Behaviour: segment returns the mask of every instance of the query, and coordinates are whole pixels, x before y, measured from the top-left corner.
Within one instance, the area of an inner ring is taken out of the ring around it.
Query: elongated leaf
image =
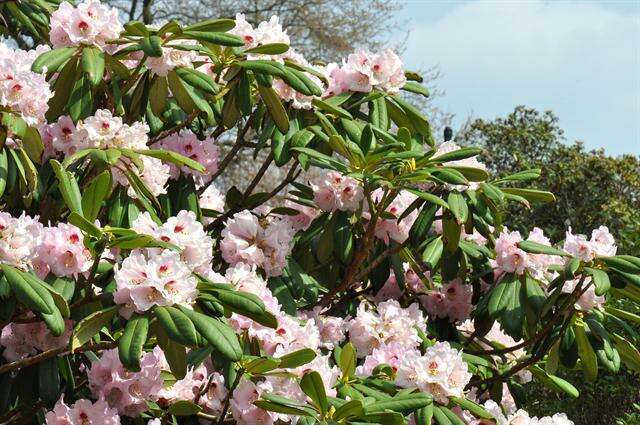
[[[182,312],[177,308],[169,306],[165,307],[157,306],[154,310],[159,322],[167,333],[168,336],[175,341],[188,346],[194,346],[198,344],[198,339],[196,329],[192,321]]]
[[[594,381],[597,377],[598,372],[597,357],[595,352],[587,336],[584,323],[580,321],[577,321],[574,326],[575,338],[578,348],[578,353],[582,363],[582,367],[586,381]]]
[[[468,217],[469,211],[466,201],[463,195],[460,192],[454,191],[449,193],[448,199],[447,199],[450,211],[451,211],[459,224],[465,223]]]
[[[93,179],[86,187],[83,193],[81,201],[82,209],[84,216],[88,221],[92,222],[97,218],[103,203],[107,197],[111,189],[111,174],[107,169]]]
[[[381,412],[386,410],[390,410],[406,414],[410,413],[416,410],[427,406],[433,403],[433,399],[431,395],[426,393],[413,393],[394,397],[387,400],[378,401],[370,405],[365,406],[365,410],[367,413],[374,412]]]
[[[301,378],[300,387],[305,394],[310,397],[323,415],[328,411],[328,402],[323,381],[319,373],[315,371],[312,371],[307,373]]]
[[[568,256],[570,255],[563,251],[550,246],[539,243],[532,241],[522,241],[517,244],[524,251],[530,253],[537,254],[541,254],[561,256]]]
[[[51,159],[50,163],[58,180],[59,189],[64,200],[70,210],[83,216],[82,204],[82,200],[79,187],[72,173],[65,170],[58,161]]]
[[[56,309],[54,301],[48,290],[41,286],[33,285],[26,279],[21,271],[13,267],[6,264],[0,264],[0,268],[17,299],[32,310],[45,314],[52,314]]]
[[[240,360],[242,356],[242,348],[234,331],[227,325],[218,320],[180,306],[180,309],[193,323],[200,334],[215,348],[222,354],[231,360],[236,361]]]
[[[269,114],[280,131],[284,134],[288,132],[289,128],[289,119],[281,102],[273,88],[265,87],[258,85],[258,89],[261,97],[265,103]]]
[[[96,86],[102,82],[105,68],[105,59],[104,52],[96,47],[85,47],[82,51],[82,60],[81,60],[83,71],[88,75],[90,83],[94,86]]]
[[[266,44],[244,50],[244,53],[260,54],[273,55],[278,55],[287,52],[289,49],[289,45],[284,43],[270,43]]]
[[[317,356],[316,352],[310,349],[304,348],[287,354],[279,358],[281,368],[296,368],[306,364],[312,361]]]
[[[119,307],[117,305],[97,311],[82,319],[74,328],[71,340],[71,350],[73,351],[90,341],[101,329],[109,324],[117,312]]]
[[[38,73],[42,73],[46,70],[47,73],[52,73],[58,71],[61,66],[76,52],[76,48],[72,47],[67,47],[65,48],[60,48],[48,51],[42,54],[35,59],[31,67],[32,71]]]
[[[147,339],[149,324],[149,319],[145,316],[135,316],[130,318],[125,327],[124,332],[118,341],[118,347],[119,357],[124,366],[131,371],[140,371],[140,359],[143,347]]]
[[[551,192],[537,190],[533,189],[513,188],[502,188],[503,193],[508,193],[520,196],[526,199],[531,202],[546,203],[551,202],[555,202],[556,198]]]
[[[231,34],[220,32],[210,32],[187,30],[188,31],[183,31],[182,35],[183,37],[211,43],[216,44],[221,46],[240,47],[244,46],[244,40],[238,36]]]

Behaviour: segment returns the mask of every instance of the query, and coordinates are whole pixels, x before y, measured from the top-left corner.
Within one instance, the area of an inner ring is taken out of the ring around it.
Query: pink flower
[[[45,46],[40,46],[34,50],[26,51],[11,48],[4,43],[0,43],[0,106],[19,115],[30,125],[44,124],[49,99],[54,96],[43,74],[39,74],[31,71],[31,66],[36,57],[50,49]],[[9,133],[7,142],[17,143],[12,138],[13,134]]]
[[[409,232],[418,215],[418,210],[414,210],[405,217],[400,220],[398,219],[402,214],[417,198],[415,195],[407,191],[400,191],[387,207],[385,211],[393,215],[398,218],[394,219],[382,218],[376,223],[375,236],[383,241],[388,245],[391,240],[402,244],[408,238]],[[381,189],[377,189],[372,195],[375,202],[379,202],[382,200],[383,192]]]
[[[468,370],[466,362],[462,359],[461,352],[452,348],[448,342],[437,342],[428,348],[423,356],[403,356],[398,369],[396,383],[402,387],[417,387],[421,390],[432,394],[437,402],[446,404],[449,397],[462,397],[464,388],[469,382],[472,375]]]
[[[199,206],[203,209],[207,209],[221,213],[224,212],[225,198],[224,196],[214,184],[209,184],[205,191],[200,195],[199,200]],[[214,218],[210,217],[203,216],[202,221],[205,226],[209,224],[214,221]]]
[[[60,223],[55,227],[49,227],[45,228],[42,234],[42,240],[37,249],[36,267],[39,273],[42,278],[46,277],[48,271],[59,277],[75,277],[79,274],[88,272],[93,263],[93,259],[90,252],[84,245],[84,237],[80,229],[72,225],[64,223]]]
[[[65,404],[62,395],[60,399],[56,404],[53,410],[46,413],[45,420],[45,425],[120,425],[120,419],[117,410],[112,408],[102,399],[92,403],[90,400],[84,399],[77,400],[73,405],[69,406]]]
[[[420,297],[421,302],[430,315],[441,318],[448,317],[451,322],[460,322],[465,320],[469,317],[473,307],[471,301],[473,294],[473,289],[471,285],[463,284],[460,279],[456,279],[444,285],[439,289],[428,294]]]
[[[157,305],[164,306],[176,304],[186,306],[193,304],[197,295],[197,282],[191,271],[182,261],[179,254],[171,250],[164,250],[159,253],[152,252],[146,254],[141,250],[134,250],[115,271],[116,291],[114,295],[114,301],[119,304],[124,304],[123,315],[128,317],[133,311],[143,312]]]
[[[364,196],[362,188],[356,180],[348,176],[344,176],[338,172],[334,171],[328,171],[310,181],[310,185],[314,194],[314,202],[323,210],[329,212],[338,210],[345,211],[354,211],[358,209]]]
[[[177,179],[181,174],[194,176],[199,186],[209,182],[218,169],[218,161],[219,151],[214,139],[210,138],[199,140],[195,134],[189,130],[184,130],[179,133],[171,135],[155,143],[152,147],[155,149],[161,149],[176,152],[199,163],[205,168],[205,172],[201,173],[186,166],[178,167],[174,164],[170,164],[171,174],[171,179]]]
[[[398,284],[394,271],[390,270],[388,279],[380,290],[376,294],[374,298],[376,302],[381,302],[386,300],[399,298],[402,294],[402,292]],[[427,289],[420,277],[413,271],[408,263],[403,263],[405,285],[408,290],[416,294],[426,293]],[[430,275],[428,271],[424,273],[427,279],[430,279]]]
[[[43,228],[42,224],[38,222],[37,217],[32,218],[24,213],[18,218],[14,218],[8,213],[0,211],[0,263],[4,263],[24,269],[28,268],[37,255],[37,246],[41,243]]]
[[[296,230],[306,230],[310,226],[313,221],[319,214],[318,209],[312,206],[306,205],[301,204],[287,199],[284,204],[285,207],[293,209],[299,212],[297,215],[290,216],[286,216],[286,219],[292,227]]]
[[[264,391],[271,392],[270,384],[266,383],[256,384],[249,380],[243,380],[234,391],[230,404],[233,417],[239,425],[272,425],[274,422],[274,414],[259,408],[252,403],[259,399]]]
[[[400,366],[402,358],[406,356],[413,358],[420,356],[420,352],[416,349],[410,348],[409,350],[405,345],[395,342],[389,344],[383,343],[372,350],[371,354],[366,356],[362,365],[357,367],[356,372],[357,376],[367,377],[372,375],[374,369],[381,364],[386,364],[390,366],[395,373]]]
[[[146,212],[140,214],[136,220],[130,225],[132,229],[139,233],[150,235],[159,240],[176,245],[181,249],[180,258],[190,269],[199,273],[205,273],[210,269],[213,253],[213,240],[206,233],[201,223],[197,221],[195,214],[190,211],[182,210],[175,216],[168,219],[166,223],[158,225],[152,220],[150,215]]]
[[[426,331],[425,319],[416,302],[405,309],[395,300],[390,300],[378,304],[376,311],[368,309],[364,303],[359,305],[356,316],[349,322],[348,326],[350,341],[356,347],[359,357],[364,357],[372,353],[373,349],[378,347],[383,343],[389,344],[394,342],[402,345],[408,349],[416,348],[420,341],[416,328]]]
[[[590,286],[591,281],[591,277],[586,277],[581,285],[583,291],[586,286],[588,288],[583,292],[575,303],[575,307],[577,310],[588,311],[595,308],[601,308],[605,301],[605,297],[602,295],[599,296],[595,294],[595,287],[592,283]],[[580,281],[580,276],[575,279],[566,281],[563,286],[562,291],[566,293],[572,293]]]
[[[164,356],[161,349],[157,347],[151,352],[143,353],[140,362],[141,371],[135,372],[127,371],[120,362],[117,349],[104,351],[99,359],[92,361],[91,366],[87,373],[90,388],[94,397],[105,400],[109,406],[116,409],[122,415],[135,417],[148,409],[146,400],[157,400],[158,394],[164,389],[164,381],[161,372]]]
[[[285,266],[292,247],[292,242],[295,231],[286,219],[279,218],[263,224],[250,212],[246,210],[235,214],[232,218],[227,220],[221,234],[222,238],[220,246],[224,260],[232,265],[240,262],[261,267],[268,276],[277,276],[281,274]]]
[[[165,44],[162,48],[162,55],[158,57],[147,56],[145,63],[153,75],[164,77],[172,70],[177,67],[182,67],[193,68],[193,62],[198,59],[196,52],[191,50],[185,50],[171,47]],[[181,40],[181,44],[190,44],[188,40]]]
[[[349,318],[336,317],[323,314],[321,313],[322,307],[315,307],[313,310],[301,313],[301,317],[313,320],[320,334],[321,342],[321,346],[331,350],[340,345],[346,338],[347,327]]]
[[[50,40],[55,48],[85,45],[92,45],[104,48],[108,40],[117,38],[123,29],[118,17],[117,9],[102,5],[99,0],[86,0],[74,7],[66,1],[61,3],[58,9],[52,13],[50,20]]]
[[[564,251],[579,259],[586,262],[592,261],[596,256],[612,256],[616,254],[617,248],[613,237],[606,226],[600,226],[599,228],[592,231],[591,239],[587,240],[586,236],[582,235],[574,235],[569,227],[566,236],[564,244]]]
[[[0,346],[4,347],[2,354],[9,361],[14,361],[21,360],[36,354],[38,351],[42,352],[53,349],[63,347],[68,344],[72,328],[72,324],[71,320],[65,320],[65,330],[63,334],[57,337],[53,336],[44,322],[12,323],[7,324],[2,330],[0,338]],[[25,318],[32,318],[33,314],[29,313]]]

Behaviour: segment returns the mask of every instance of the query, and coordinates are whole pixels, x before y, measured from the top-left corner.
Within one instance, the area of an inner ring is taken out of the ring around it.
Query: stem
[[[117,346],[117,342],[113,341],[102,342],[80,347],[73,351],[69,350],[68,346],[61,347],[43,352],[31,357],[21,360],[5,364],[0,366],[0,375],[8,372],[37,364],[47,359],[58,356],[70,354],[81,353],[87,351],[100,351],[113,348]]]
[[[234,381],[228,392],[224,402],[223,408],[219,417],[218,425],[222,425],[224,423],[230,403],[230,400],[236,387],[237,387],[241,378],[244,373],[244,369],[240,368],[242,369],[238,370]]]

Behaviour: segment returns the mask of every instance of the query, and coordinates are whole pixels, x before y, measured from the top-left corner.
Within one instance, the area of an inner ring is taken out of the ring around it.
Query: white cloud
[[[590,146],[605,145],[611,152],[640,151],[640,125],[637,119],[640,114],[640,13],[626,14],[597,3],[528,1],[478,1],[456,4],[448,13],[430,24],[421,23],[419,18],[414,18],[405,56],[408,65],[414,68],[439,64],[444,75],[440,85],[448,94],[443,100],[445,108],[462,116],[472,109],[479,115],[489,117],[506,113],[520,103],[556,110],[565,126],[569,137],[585,139]],[[622,140],[613,143],[603,139],[609,134],[607,126],[618,126],[621,121],[627,125],[627,132],[619,136]]]

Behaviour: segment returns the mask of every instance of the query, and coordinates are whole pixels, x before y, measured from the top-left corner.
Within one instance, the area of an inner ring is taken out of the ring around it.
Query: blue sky
[[[490,118],[507,115],[518,104],[552,110],[558,115],[568,141],[582,140],[588,148],[604,147],[608,154],[640,153],[640,0],[586,1],[500,0],[478,1],[409,0],[397,17],[407,23],[410,31],[404,56],[407,68],[414,69],[438,65],[443,75],[437,84],[446,94],[435,102],[442,109],[455,114],[454,126],[460,125],[468,116]]]

